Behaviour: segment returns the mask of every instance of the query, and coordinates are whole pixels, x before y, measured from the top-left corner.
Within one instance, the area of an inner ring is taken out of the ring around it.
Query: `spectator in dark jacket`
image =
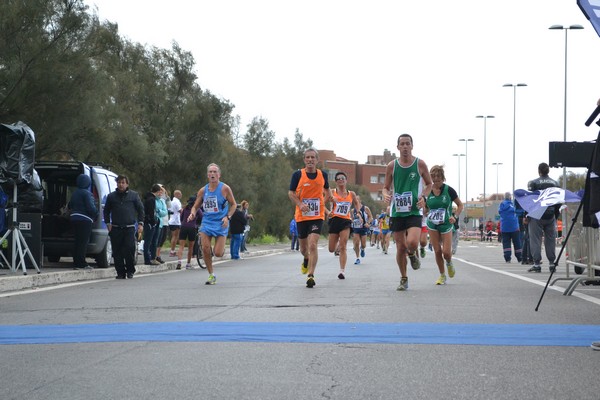
[[[158,184],[154,184],[151,189],[144,197],[144,208],[145,212],[144,225],[144,243],[143,247],[144,259],[145,264],[150,265],[158,265],[161,263],[156,260],[156,250],[160,233],[159,220],[156,209],[156,204],[157,198],[162,194],[162,187]]]
[[[117,279],[133,278],[135,271],[134,259],[136,252],[136,242],[135,227],[137,222],[138,235],[143,232],[144,210],[143,205],[138,194],[134,191],[129,189],[129,182],[127,177],[123,175],[119,175],[116,179],[117,183],[117,189],[108,195],[106,201],[103,212],[104,220],[107,226],[112,247],[115,268],[117,273]]]
[[[230,243],[230,251],[231,259],[235,260],[240,259],[239,253],[242,244],[242,240],[246,224],[248,220],[242,210],[242,206],[243,205],[239,204],[236,209],[230,220],[230,232],[231,236]]]
[[[196,196],[191,196],[188,200],[187,205],[182,210],[180,219],[181,223],[179,235],[178,263],[176,269],[181,269],[183,250],[187,242],[188,249],[186,269],[192,269],[191,260],[194,250],[194,245],[198,232],[198,228],[202,221],[203,213],[201,209],[198,209],[195,219],[188,221],[188,218],[191,213],[191,210],[196,200]]]
[[[70,221],[74,229],[75,238],[73,252],[74,269],[93,269],[86,262],[87,247],[91,235],[93,222],[97,217],[98,211],[96,206],[90,189],[91,179],[88,175],[80,174],[76,180],[77,189],[73,193],[69,202],[68,207],[70,211]]]
[[[556,204],[547,207],[540,219],[530,217],[528,224],[530,247],[534,265],[527,272],[541,272],[541,264],[542,258],[541,254],[542,246],[542,238],[544,241],[544,249],[549,262],[549,268],[551,273],[556,269],[554,264],[556,256],[555,254],[556,242],[556,218],[559,214],[560,205]],[[528,191],[534,191],[539,190],[540,192],[551,187],[559,187],[558,182],[548,176],[549,172],[549,165],[545,163],[538,164],[538,173],[539,177],[533,180],[528,183]]]
[[[506,192],[503,202],[500,204],[498,212],[500,216],[500,221],[501,225],[500,229],[501,233],[504,256],[505,262],[510,263],[511,261],[511,241],[514,248],[515,256],[520,263],[522,260],[522,251],[520,233],[519,224],[514,205],[511,199],[511,192]]]

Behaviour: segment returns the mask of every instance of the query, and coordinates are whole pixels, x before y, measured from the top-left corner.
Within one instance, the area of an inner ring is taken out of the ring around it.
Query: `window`
[[[378,176],[376,175],[372,175],[370,178],[370,183],[373,184],[379,183],[378,180]]]

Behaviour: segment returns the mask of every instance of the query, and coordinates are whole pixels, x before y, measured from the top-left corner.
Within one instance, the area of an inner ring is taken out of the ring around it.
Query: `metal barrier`
[[[567,280],[571,281],[563,293],[565,295],[571,295],[578,285],[588,281],[600,281],[600,276],[596,276],[595,271],[600,271],[600,230],[582,226],[582,216],[581,212],[578,220],[574,222],[573,229],[568,239],[566,247],[566,278],[556,278],[551,285],[560,280]],[[579,208],[579,203],[569,203],[568,213],[570,214],[568,218],[573,218],[575,211]],[[583,274],[570,277],[570,267]],[[573,223],[570,219],[568,223]]]

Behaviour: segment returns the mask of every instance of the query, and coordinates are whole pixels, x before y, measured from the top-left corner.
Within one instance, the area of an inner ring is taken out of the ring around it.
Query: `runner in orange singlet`
[[[315,286],[314,274],[318,258],[318,244],[324,219],[325,205],[331,198],[327,174],[316,168],[318,160],[318,151],[310,147],[304,153],[305,168],[296,171],[292,176],[288,196],[296,206],[295,217],[297,224],[300,250],[304,258],[301,268],[303,274],[308,273],[306,285],[309,289]]]

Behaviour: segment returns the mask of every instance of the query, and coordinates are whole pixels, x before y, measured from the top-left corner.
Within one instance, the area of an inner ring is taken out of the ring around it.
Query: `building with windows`
[[[319,150],[319,162],[317,166],[328,173],[329,180],[333,181],[336,173],[341,170],[347,175],[349,184],[364,186],[369,192],[373,199],[379,201],[383,200],[382,190],[384,183],[386,165],[391,161],[396,159],[396,155],[385,148],[383,155],[368,155],[366,164],[360,164],[358,161],[350,160],[337,156],[333,150]]]

